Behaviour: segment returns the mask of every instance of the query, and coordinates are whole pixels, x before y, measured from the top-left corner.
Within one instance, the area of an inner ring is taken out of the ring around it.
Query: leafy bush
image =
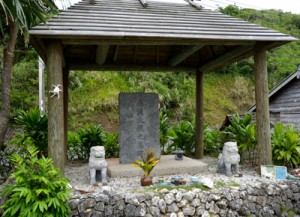
[[[38,159],[37,156],[38,153],[37,148],[28,147],[28,155],[25,159],[17,154],[12,154],[11,159],[16,168],[15,172],[11,174],[10,178],[14,178],[15,182],[5,187],[3,192],[4,196],[8,196],[8,199],[2,207],[4,210],[3,217],[20,216],[27,216],[36,217],[43,216],[47,217],[64,216],[68,216],[70,209],[66,202],[70,199],[70,190],[67,186],[69,181],[60,174],[59,169],[54,168],[51,159],[46,158],[43,156]]]
[[[161,111],[160,114],[160,142],[162,153],[163,155],[165,152],[165,147],[168,141],[169,141],[168,132],[169,128],[168,130],[168,119],[167,115],[162,113]]]
[[[118,138],[118,134],[116,133],[106,134],[106,140],[104,144],[105,150],[105,156],[106,158],[115,157],[119,157],[119,149]]]
[[[73,160],[77,158],[78,159],[84,159],[84,157],[82,157],[87,155],[83,149],[81,145],[80,139],[78,133],[76,132],[70,132],[72,131],[68,132],[68,149],[67,151],[68,159]]]
[[[82,147],[82,152],[83,150],[82,156],[84,159],[88,159],[89,155],[90,149],[92,146],[104,146],[106,140],[105,133],[101,125],[86,125],[85,128],[80,129],[78,132],[79,138],[80,138],[80,142]]]
[[[28,111],[19,110],[15,119],[16,124],[20,126],[21,127],[21,131],[17,134],[16,142],[18,141],[20,145],[25,145],[32,144],[36,146],[43,155],[47,156],[48,142],[48,116],[46,115],[42,116],[40,115],[40,111],[37,109],[31,109]],[[20,139],[19,141],[17,140]]]
[[[245,156],[248,156],[250,161],[254,164],[256,159],[255,155],[255,151],[257,143],[257,133],[256,126],[252,123],[251,122],[252,118],[252,114],[247,114],[242,118],[237,114],[232,116],[231,121],[231,125],[228,126],[225,130],[228,136],[226,141],[236,141],[239,149],[239,154],[241,155],[241,159],[242,163],[245,159]]]
[[[216,130],[211,128],[206,124],[204,126],[204,130],[203,134],[204,136],[203,140],[204,146],[204,152],[207,153],[216,153],[218,152],[220,148],[219,135],[219,131]]]
[[[272,145],[273,159],[276,165],[285,165],[288,167],[294,166],[297,167],[300,162],[300,140],[298,135],[297,132],[293,126],[285,126],[280,122],[274,127],[274,131],[271,136]]]
[[[167,147],[167,153],[170,153],[178,149],[179,149],[183,150],[185,154],[190,156],[194,153],[195,145],[195,134],[194,123],[187,121],[183,120],[177,124],[172,127],[169,132],[169,136],[172,142],[172,144],[171,145]]]

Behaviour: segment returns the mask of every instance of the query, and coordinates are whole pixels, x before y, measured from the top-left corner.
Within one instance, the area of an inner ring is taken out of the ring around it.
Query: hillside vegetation
[[[161,111],[167,114],[169,119],[173,122],[185,119],[190,120],[194,118],[195,102],[195,75],[186,73],[171,73],[119,72],[75,71],[70,74],[69,120],[70,129],[76,129],[87,124],[102,124],[107,132],[118,131],[118,93],[123,92],[155,92],[159,94]],[[244,113],[254,102],[253,57],[204,75],[204,112],[205,122],[214,127],[219,127],[227,114],[234,113]],[[14,68],[14,72],[12,96],[12,106],[15,110],[19,108],[27,110],[38,105],[37,60],[34,51],[28,54],[19,56]],[[300,15],[296,15],[274,10],[259,11],[251,9],[241,9],[235,6],[229,6],[225,8],[218,8],[221,12],[286,33],[300,38]],[[300,50],[300,42],[293,42],[268,52],[269,89],[273,87],[285,77],[296,70],[296,66],[299,62]],[[14,111],[11,116],[14,117]]]

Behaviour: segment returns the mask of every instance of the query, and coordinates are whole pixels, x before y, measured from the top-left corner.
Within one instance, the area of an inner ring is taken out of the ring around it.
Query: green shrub
[[[79,138],[80,138],[80,142],[82,147],[82,152],[83,150],[82,156],[84,159],[88,159],[89,155],[90,149],[92,146],[104,146],[106,140],[105,135],[105,133],[101,125],[86,125],[85,128],[80,129],[78,132]]]
[[[183,150],[185,154],[190,156],[194,153],[195,145],[195,134],[194,123],[187,121],[183,120],[177,124],[172,127],[169,132],[169,136],[172,142],[172,144],[171,145],[167,147],[167,153],[171,153],[176,150],[179,149]]]
[[[203,136],[204,136],[203,140],[204,146],[204,152],[208,154],[209,153],[216,153],[218,152],[220,148],[219,135],[219,131],[216,130],[211,128],[206,124],[204,126]]]
[[[37,156],[38,153],[37,148],[28,147],[28,154],[25,159],[17,154],[12,154],[11,159],[17,170],[11,174],[10,178],[14,179],[15,182],[5,187],[3,192],[4,196],[8,196],[8,199],[2,207],[4,210],[3,217],[11,217],[15,216],[26,217],[38,217],[42,216],[45,217],[68,216],[70,209],[66,202],[70,199],[70,190],[67,186],[69,181],[60,174],[59,169],[54,168],[51,159],[46,158],[43,156],[38,159]]]
[[[84,159],[83,155],[84,156],[85,156],[89,153],[85,153],[85,149],[84,151],[83,148],[82,148],[79,136],[77,132],[70,132],[72,131],[68,132],[68,149],[67,151],[68,159],[73,160],[77,158],[80,159]]]
[[[118,138],[118,134],[116,133],[106,134],[106,140],[104,144],[105,150],[105,156],[106,158],[115,157],[119,157],[119,149]]]
[[[37,109],[31,109],[27,112],[20,109],[17,113],[17,117],[15,119],[15,123],[19,126],[21,127],[21,131],[17,134],[17,138],[16,142],[19,142],[20,145],[27,145],[32,144],[37,147],[40,152],[44,155],[47,156],[48,142],[48,116],[46,115],[42,116],[40,115],[40,111]],[[19,137],[20,141],[17,141]]]
[[[252,114],[247,114],[242,118],[237,114],[236,114],[232,116],[231,121],[231,125],[228,126],[225,130],[225,131],[227,135],[226,140],[229,141],[236,141],[239,149],[239,153],[241,156],[241,160],[243,163],[246,158],[244,157],[248,157],[248,160],[250,160],[252,164],[255,164],[256,157],[255,156],[255,151],[257,143],[257,131],[256,127],[257,126],[252,123],[251,122],[252,118]]]
[[[274,127],[274,131],[271,136],[272,146],[273,159],[275,164],[280,165],[287,165],[285,166],[290,167],[294,166],[297,167],[300,162],[300,140],[296,130],[293,126],[285,126],[280,122]]]
[[[168,133],[169,129],[168,126],[168,119],[167,115],[162,113],[161,111],[160,114],[160,144],[162,152],[162,154],[165,154],[165,147],[166,145],[169,140]]]

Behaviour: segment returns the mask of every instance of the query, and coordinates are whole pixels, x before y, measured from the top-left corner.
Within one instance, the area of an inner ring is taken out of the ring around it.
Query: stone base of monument
[[[155,167],[151,173],[152,176],[172,175],[181,174],[195,174],[207,171],[207,165],[199,160],[197,160],[186,157],[179,161],[174,159],[174,155],[162,155],[159,163]],[[116,177],[124,177],[143,176],[143,171],[139,168],[134,167],[130,164],[120,164],[118,157],[113,159],[106,159],[108,166],[107,168],[108,172],[108,176],[115,178]]]

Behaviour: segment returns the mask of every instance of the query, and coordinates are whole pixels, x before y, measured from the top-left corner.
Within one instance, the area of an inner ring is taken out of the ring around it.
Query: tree
[[[0,150],[4,148],[4,141],[5,135],[7,131],[9,122],[10,106],[11,84],[12,72],[12,68],[14,61],[14,54],[17,41],[22,34],[27,45],[28,39],[28,32],[29,28],[35,25],[39,22],[45,22],[49,18],[49,14],[56,12],[57,10],[52,0],[51,1],[45,0],[0,0],[0,36],[1,42],[4,46],[3,53],[3,65],[1,71],[1,88],[0,131]],[[68,0],[61,0],[66,1]]]

